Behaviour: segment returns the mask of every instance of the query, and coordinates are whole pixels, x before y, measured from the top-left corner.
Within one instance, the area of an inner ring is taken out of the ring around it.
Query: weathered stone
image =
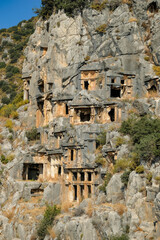
[[[121,181],[121,175],[123,175],[118,173],[114,175],[113,176],[109,182],[106,188],[107,200],[108,201],[114,203],[118,203],[122,201],[123,203],[124,197],[124,185]]]

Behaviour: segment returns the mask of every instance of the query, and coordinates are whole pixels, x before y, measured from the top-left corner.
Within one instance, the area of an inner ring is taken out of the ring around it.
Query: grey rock
[[[121,181],[121,175],[123,174],[116,173],[118,174],[114,174],[108,184],[106,188],[107,200],[108,202],[117,203],[118,203],[124,200],[124,185]]]

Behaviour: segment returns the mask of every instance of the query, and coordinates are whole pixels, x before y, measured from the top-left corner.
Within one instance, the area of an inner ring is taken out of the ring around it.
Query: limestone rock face
[[[118,174],[118,172],[116,175],[115,173],[109,182],[106,188],[107,200],[109,202],[115,203],[119,203],[123,201],[124,199],[124,185],[121,181],[121,178],[120,178],[122,174]]]

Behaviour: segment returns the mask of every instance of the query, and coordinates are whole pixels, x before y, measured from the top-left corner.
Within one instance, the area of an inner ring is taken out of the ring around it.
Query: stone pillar
[[[84,181],[88,181],[88,173],[86,172],[84,172]]]
[[[80,185],[77,185],[77,201],[80,202],[81,198],[81,192]]]
[[[80,172],[77,172],[77,180],[79,183],[80,179]]]
[[[26,180],[28,180],[28,170],[29,166],[27,164],[26,166]]]
[[[84,197],[85,199],[88,198],[88,189],[86,183],[84,186]]]
[[[70,117],[69,115],[70,119],[70,124],[74,124],[74,109],[72,108],[70,108]]]
[[[94,123],[95,119],[95,109],[93,105],[91,108],[91,121],[90,119],[91,123]]]

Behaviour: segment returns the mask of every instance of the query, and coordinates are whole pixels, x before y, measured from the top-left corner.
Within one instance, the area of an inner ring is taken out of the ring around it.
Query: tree
[[[64,10],[64,11],[68,16],[72,16],[72,17],[76,14],[80,12],[81,14],[84,8],[89,6],[89,4],[93,1],[89,0],[74,0],[76,1],[68,0],[42,0],[42,5],[40,11],[36,9],[35,12],[40,14],[39,15],[40,17],[41,15],[43,19],[47,19],[51,16],[53,12],[57,13],[60,10]]]

